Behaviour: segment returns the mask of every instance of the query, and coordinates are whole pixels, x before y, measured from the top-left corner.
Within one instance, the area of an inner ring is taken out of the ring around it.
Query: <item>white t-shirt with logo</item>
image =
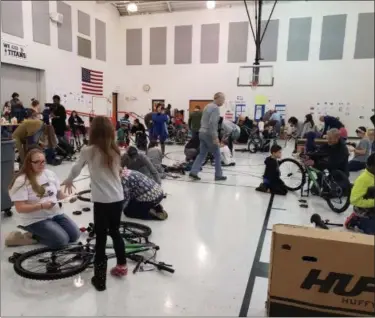
[[[19,176],[15,181],[13,187],[8,191],[12,202],[21,201],[25,201],[30,204],[41,204],[48,201],[57,202],[57,194],[60,189],[60,182],[55,173],[49,170],[44,170],[37,178],[37,182],[45,188],[45,193],[41,199],[33,190],[29,181],[25,179],[25,175]],[[18,215],[21,220],[23,226],[25,226],[41,221],[52,218],[55,216],[64,213],[57,203],[55,206],[48,210],[47,209],[43,209],[28,213],[18,213]]]

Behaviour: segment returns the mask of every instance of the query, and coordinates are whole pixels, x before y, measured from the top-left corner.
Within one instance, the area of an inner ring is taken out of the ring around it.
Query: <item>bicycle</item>
[[[248,151],[251,153],[255,153],[259,151],[260,151],[264,152],[266,148],[270,149],[272,146],[277,144],[277,136],[275,135],[270,138],[264,139],[263,139],[259,136],[250,136],[250,138],[248,142]]]
[[[288,158],[284,159],[279,162],[279,167],[282,179],[286,187],[290,191],[294,191],[301,190],[301,196],[309,196],[311,188],[314,188],[318,196],[322,197],[325,200],[332,211],[337,213],[341,213],[347,210],[350,205],[350,196],[351,184],[347,176],[341,170],[335,170],[329,173],[324,171],[323,172],[311,166],[311,161],[308,157],[304,157],[300,162],[294,159]],[[337,208],[334,204],[336,199],[341,206]],[[306,195],[304,195],[304,186],[307,182],[307,186]],[[291,168],[293,165],[296,171],[294,173]]]
[[[14,264],[14,270],[20,276],[28,279],[44,281],[48,281],[62,279],[74,276],[82,272],[93,265],[95,252],[94,250],[95,246],[91,242],[94,238],[88,237],[85,244],[79,242],[57,250],[47,247],[37,249],[26,252],[22,254],[14,253],[8,260]],[[170,264],[162,262],[156,262],[156,253],[160,248],[156,244],[149,242],[146,238],[145,242],[126,242],[125,246],[127,258],[137,263],[132,274],[142,270],[144,264],[149,264],[161,271],[166,271],[172,273],[175,271]],[[137,255],[151,250],[152,256],[148,258],[143,255]],[[31,269],[24,268],[28,263],[36,263],[36,266]],[[115,258],[115,253],[107,254],[108,259]],[[106,249],[113,249],[112,244],[107,244]],[[37,269],[43,271],[37,273]],[[35,258],[34,262],[32,260]]]

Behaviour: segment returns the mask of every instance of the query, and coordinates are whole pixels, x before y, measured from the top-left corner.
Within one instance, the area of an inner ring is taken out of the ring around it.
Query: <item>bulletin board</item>
[[[331,101],[326,101],[322,102],[318,102],[313,106],[309,109],[316,119],[321,116],[325,116],[327,115],[339,118],[348,130],[349,136],[353,136],[356,128],[362,126],[368,127],[372,124],[369,118],[374,114],[374,111],[368,107],[362,104],[354,104],[350,102],[341,101],[337,102]]]

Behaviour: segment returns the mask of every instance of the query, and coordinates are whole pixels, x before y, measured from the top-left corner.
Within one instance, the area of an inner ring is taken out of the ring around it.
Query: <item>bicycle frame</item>
[[[326,178],[325,173],[313,167],[307,166],[305,166],[305,170],[307,175],[307,184],[308,186],[307,191],[307,195],[303,195],[303,186],[301,189],[301,196],[309,196],[310,190],[310,181],[312,182],[312,186],[314,186],[319,191],[319,195],[320,197],[323,191],[323,184],[326,183],[328,187],[330,185],[326,182]],[[320,175],[322,175],[321,181],[319,185],[318,178],[315,176],[320,174]]]

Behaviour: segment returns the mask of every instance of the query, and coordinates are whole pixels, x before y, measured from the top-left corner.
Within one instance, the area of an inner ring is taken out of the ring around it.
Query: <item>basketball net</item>
[[[251,85],[252,90],[256,90],[257,86],[258,86],[258,82],[255,80],[254,80],[250,82],[250,87]]]

